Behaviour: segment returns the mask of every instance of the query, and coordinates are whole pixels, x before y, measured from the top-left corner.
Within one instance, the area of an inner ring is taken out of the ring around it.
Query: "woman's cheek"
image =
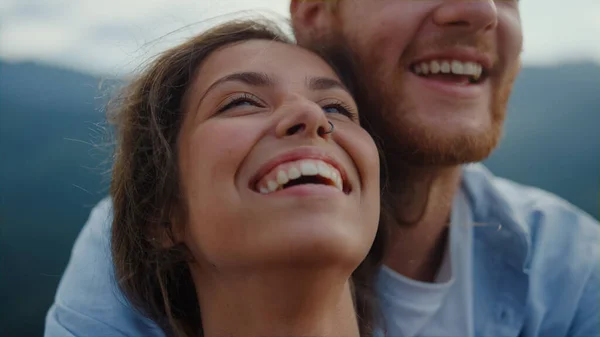
[[[348,126],[346,130],[342,133],[340,133],[339,142],[343,149],[347,152],[358,171],[362,183],[365,183],[367,179],[376,181],[370,181],[371,184],[375,183],[379,184],[379,169],[380,161],[378,149],[369,133],[360,126]]]
[[[224,172],[235,171],[259,139],[262,133],[261,125],[256,125],[259,123],[250,123],[242,117],[215,120],[206,122],[194,132],[190,150],[195,158],[195,162],[202,161],[211,166],[211,170],[213,174],[219,174],[219,172]]]

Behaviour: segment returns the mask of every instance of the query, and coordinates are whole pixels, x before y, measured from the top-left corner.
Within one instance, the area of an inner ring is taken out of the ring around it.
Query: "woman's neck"
[[[351,293],[350,281],[339,272],[306,269],[267,271],[258,271],[225,276],[214,274],[208,276],[192,269],[201,310],[203,330],[205,336],[216,337],[226,336],[230,337],[309,336],[342,336],[346,337],[359,336],[359,330]]]

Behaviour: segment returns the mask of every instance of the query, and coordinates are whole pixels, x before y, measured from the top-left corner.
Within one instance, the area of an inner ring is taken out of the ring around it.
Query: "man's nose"
[[[495,29],[498,23],[497,7],[493,0],[446,0],[436,10],[433,16],[434,24],[445,28],[450,27],[455,27],[459,29],[468,30],[475,32],[485,31]]]

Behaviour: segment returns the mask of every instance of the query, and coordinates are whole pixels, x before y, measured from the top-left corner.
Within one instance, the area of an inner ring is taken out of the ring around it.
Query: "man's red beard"
[[[401,161],[400,165],[417,166],[450,166],[481,161],[488,157],[501,139],[507,104],[513,85],[520,68],[518,63],[500,77],[488,78],[494,90],[488,112],[482,111],[482,113],[490,113],[490,124],[479,131],[448,136],[436,130],[439,126],[434,126],[411,119],[411,112],[416,109],[414,100],[406,94],[403,84],[403,73],[386,73],[377,69],[378,60],[376,54],[371,57],[361,57],[351,50],[351,45],[343,36],[337,35],[320,42],[318,47],[312,48],[329,61],[350,88],[357,102],[360,113],[362,126],[366,128],[381,147],[389,163]]]
[[[493,86],[499,89],[493,91],[490,109],[481,113],[490,113],[490,124],[474,132],[452,134],[448,135],[438,130],[439,125],[433,126],[421,121],[411,119],[411,112],[416,109],[414,100],[407,96],[402,84],[402,75],[397,75],[390,81],[382,81],[376,72],[359,71],[357,73],[365,89],[357,89],[367,94],[363,100],[369,103],[359,105],[359,110],[365,122],[369,124],[373,135],[379,138],[384,152],[389,159],[399,160],[410,166],[450,166],[482,161],[490,155],[501,139],[506,112],[507,104],[518,69],[514,69],[505,79]]]

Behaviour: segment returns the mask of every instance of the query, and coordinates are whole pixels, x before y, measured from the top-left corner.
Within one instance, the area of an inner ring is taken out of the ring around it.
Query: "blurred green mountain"
[[[485,163],[495,174],[526,184],[536,186],[559,195],[597,218],[600,208],[600,65],[583,63],[544,68],[525,68],[518,78],[510,101],[504,139],[497,150]]]
[[[58,281],[68,259],[73,242],[94,204],[107,194],[110,152],[103,108],[109,97],[99,78],[61,69],[28,63],[14,64],[0,62],[0,152],[2,159],[0,166],[0,331],[7,336],[37,336],[42,334],[45,314],[52,300]],[[510,104],[505,138],[499,149],[486,163],[496,174],[556,193],[594,216],[598,216],[600,163],[600,67],[594,64],[575,64],[553,67],[524,69],[517,82]]]
[[[14,64],[0,63],[0,154],[3,158],[0,165],[0,331],[2,336],[41,336],[44,322],[44,314],[52,300],[57,284],[70,252],[73,241],[93,206],[107,191],[108,178],[104,174],[111,151],[100,146],[106,142],[104,116],[100,109],[106,101],[102,96],[97,78],[60,69],[32,64]]]

